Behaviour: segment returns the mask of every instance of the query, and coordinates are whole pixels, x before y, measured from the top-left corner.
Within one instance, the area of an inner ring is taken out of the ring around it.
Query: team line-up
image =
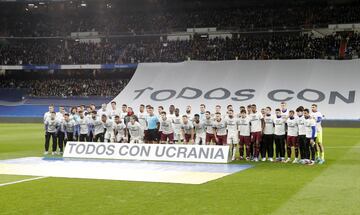
[[[136,115],[132,108],[123,103],[121,111],[113,100],[109,111],[104,103],[101,109],[97,111],[95,105],[72,107],[68,113],[64,107],[59,107],[59,112],[55,112],[54,104],[49,106],[49,111],[44,114],[45,134],[45,154],[49,154],[50,140],[52,138],[52,155],[57,154],[57,146],[61,155],[67,141],[108,142],[125,143],[200,144],[231,145],[232,160],[263,161],[291,162],[312,165],[316,163],[322,164],[325,162],[324,155],[324,149],[322,141],[322,128],[321,124],[323,116],[318,110],[317,104],[313,104],[310,110],[301,106],[293,110],[288,110],[286,102],[282,102],[279,108],[276,108],[274,114],[271,107],[262,108],[259,112],[255,104],[240,107],[240,113],[235,113],[232,105],[227,106],[226,114],[222,114],[221,106],[217,105],[214,112],[207,111],[205,104],[201,104],[199,113],[193,114],[190,105],[186,107],[185,114],[180,115],[180,110],[173,105],[169,105],[169,112],[164,111],[163,105],[157,108],[157,114],[153,113],[155,108],[150,105],[140,105],[139,111]],[[294,160],[292,160],[292,152],[294,152]],[[239,157],[236,156],[239,149]]]

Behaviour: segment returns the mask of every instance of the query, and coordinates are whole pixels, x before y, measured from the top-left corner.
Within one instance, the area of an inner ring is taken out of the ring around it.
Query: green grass
[[[200,185],[191,185],[118,181],[57,178],[48,178],[0,187],[0,214],[166,214],[292,214],[359,214],[360,204],[360,129],[340,128],[324,128],[324,141],[326,148],[326,164],[321,166],[305,166],[289,164],[271,163],[255,163],[255,167],[223,178]],[[0,124],[0,159],[5,159],[29,156],[42,156],[44,137],[41,124]],[[27,176],[18,176],[0,175],[0,183],[24,179]]]

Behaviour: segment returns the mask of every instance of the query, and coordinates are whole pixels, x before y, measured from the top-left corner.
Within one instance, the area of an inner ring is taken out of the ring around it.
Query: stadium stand
[[[73,41],[51,40],[44,39],[40,40],[11,40],[0,48],[0,64],[5,65],[42,64],[95,64],[118,63],[163,62],[181,62],[189,59],[194,60],[224,60],[247,59],[339,59],[339,53],[340,43],[343,37],[337,34],[329,35],[322,38],[311,37],[313,35],[301,35],[301,33],[276,33],[278,34],[242,35],[236,38],[216,38],[212,39],[200,37],[200,35],[195,35],[193,39],[189,40],[165,41],[161,42],[158,38],[138,39],[134,38],[128,39],[114,39],[97,43],[81,43]],[[360,38],[358,33],[351,33],[345,39],[349,41],[346,50],[346,59],[357,58],[360,50]]]
[[[73,32],[98,31],[110,35],[122,32],[142,34],[146,32],[171,32],[192,27],[217,27],[221,29],[239,29],[243,30],[296,28],[303,27],[318,27],[336,23],[355,23],[360,21],[360,10],[357,0],[338,4],[326,1],[290,1],[286,2],[277,0],[265,2],[253,1],[196,1],[169,0],[141,2],[141,9],[137,1],[123,0],[119,1],[89,2],[73,0],[75,1],[57,1],[44,4],[10,3],[1,3],[1,10],[3,15],[0,19],[1,31],[0,35],[5,36],[66,36]]]
[[[99,80],[83,79],[79,81],[79,79],[67,79],[59,80],[61,79],[39,80],[19,80],[12,79],[8,80],[1,81],[0,88],[10,89],[12,88],[19,89],[28,89],[28,95],[36,97],[41,96],[56,96],[60,97],[79,96],[93,96],[112,97],[116,95],[123,89],[126,84],[128,80]]]

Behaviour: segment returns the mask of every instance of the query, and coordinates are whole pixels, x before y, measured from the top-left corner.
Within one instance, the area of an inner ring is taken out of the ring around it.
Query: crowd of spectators
[[[150,3],[151,10],[145,5],[138,7],[137,3],[130,0],[108,1],[90,1],[83,7],[84,1],[72,1],[46,2],[42,4],[14,3],[0,3],[0,38],[0,65],[14,65],[81,64],[131,63],[150,62],[179,62],[189,60],[227,60],[306,59],[339,59],[340,47],[345,47],[345,59],[358,58],[360,53],[360,34],[356,33],[345,35],[334,34],[323,37],[316,37],[299,30],[304,28],[325,27],[329,24],[352,23],[360,23],[360,3],[356,0],[346,4],[331,5],[325,1],[321,3],[287,3],[283,5],[268,4],[253,6],[241,6],[235,1],[224,2],[204,0],[190,1],[174,0],[160,0]],[[113,78],[82,77],[78,80],[74,75],[65,78],[25,79],[0,79],[0,88],[23,88],[28,90],[30,96],[115,96],[127,85],[128,79],[119,77]],[[210,39],[205,35],[195,35],[189,40],[168,40],[159,34],[185,30],[194,27],[215,27],[219,30],[232,30],[232,37],[219,37]],[[100,42],[83,42],[69,38],[70,32],[84,32],[95,31],[103,36]],[[293,32],[263,33],[270,29],[293,30]]]
[[[347,38],[346,56],[348,58],[356,58],[360,57],[360,34],[355,34]]]
[[[8,40],[8,43],[0,44],[0,65],[53,64],[94,64],[117,63],[160,62],[179,62],[189,60],[207,60],[264,59],[334,59],[338,58],[340,42],[343,37],[335,34],[319,38],[311,35],[298,33],[284,34],[286,33],[277,34],[236,35],[231,38],[215,38],[211,39],[195,36],[191,40],[161,41],[158,36],[157,38],[105,39],[99,43],[83,43],[72,40],[48,39],[25,40],[21,39],[17,40]],[[353,34],[346,37],[348,43],[346,52],[348,58],[357,58],[360,52],[360,38],[359,34]]]
[[[59,97],[80,96],[92,96],[113,97],[119,94],[129,81],[126,79],[117,80],[111,79],[102,80],[94,79],[57,79],[35,80],[28,80],[10,79],[8,80],[0,80],[0,88],[15,88],[28,89],[28,96],[55,96]]]
[[[48,5],[41,5],[37,8],[30,8],[25,4],[18,3],[17,5],[3,3],[0,8],[1,13],[0,20],[0,36],[69,36],[70,32],[87,31],[97,31],[104,35],[126,32],[136,34],[141,34],[145,32],[168,32],[176,30],[183,30],[194,27],[216,27],[219,29],[236,29],[243,30],[287,28],[312,27],[325,26],[336,23],[356,23],[360,22],[360,7],[358,2],[342,5],[317,4],[313,2],[303,5],[293,4],[281,6],[277,5],[267,5],[259,6],[239,7],[228,5],[228,7],[209,7],[206,1],[196,1],[200,5],[185,9],[171,9],[161,5],[158,9],[154,9],[149,11],[145,9],[141,10],[135,9],[130,6],[125,7],[120,4],[114,4],[111,8],[101,6],[98,0],[93,3],[89,2],[86,8],[70,6],[68,2],[52,3]]]
[[[81,43],[73,41],[64,41],[52,39],[20,40],[11,40],[0,48],[0,64],[4,65],[31,64],[77,64],[110,63],[155,62],[175,62],[187,60],[199,60],[270,59],[328,59],[335,58],[338,54],[341,41],[347,41],[345,55],[350,58],[358,57],[360,52],[360,34],[339,35],[335,34],[320,38],[316,38],[311,35],[296,33],[238,35],[231,38],[219,38],[209,39],[197,35],[190,40],[180,41],[162,41],[158,38],[138,39],[134,38],[128,39],[107,39],[99,43]],[[13,78],[5,77],[0,80],[0,88],[17,88],[28,89],[29,96],[58,96],[62,97],[75,96],[101,96],[112,97],[118,94],[126,85],[130,77],[124,78],[116,75],[121,73],[111,73],[110,77],[105,76],[106,72],[83,72],[73,71],[69,72],[61,72],[53,77],[31,78]],[[20,72],[12,74],[19,76]]]

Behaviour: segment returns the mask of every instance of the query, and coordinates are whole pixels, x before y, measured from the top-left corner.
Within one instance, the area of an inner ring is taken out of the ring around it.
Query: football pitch
[[[324,143],[326,151],[326,161],[324,165],[307,166],[296,164],[274,163],[265,162],[251,163],[254,167],[222,178],[197,185],[161,183],[87,179],[78,179],[47,177],[43,178],[32,176],[0,175],[0,214],[168,214],[282,214],[337,214],[359,214],[360,208],[360,128],[324,128]],[[42,157],[44,138],[43,124],[0,124],[0,160],[27,157]],[[236,161],[232,163],[249,164],[244,161]]]

